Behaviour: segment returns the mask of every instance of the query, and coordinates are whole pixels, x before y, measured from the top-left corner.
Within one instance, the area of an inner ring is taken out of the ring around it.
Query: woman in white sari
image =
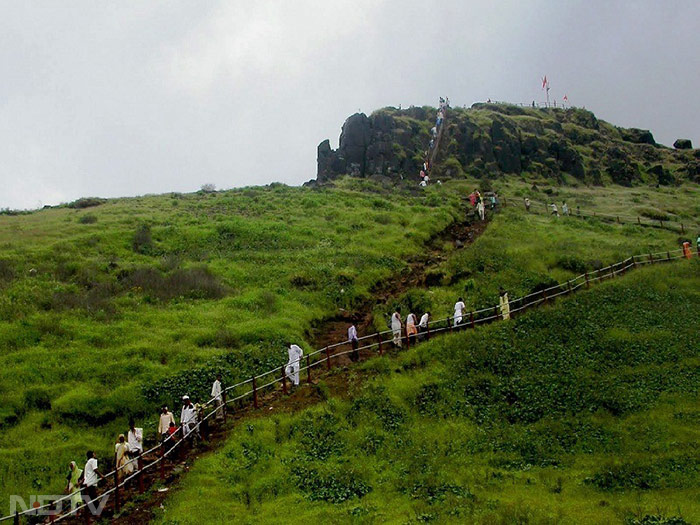
[[[130,459],[129,454],[129,446],[125,439],[124,434],[120,434],[117,442],[115,445],[115,467],[118,471],[117,476],[120,481],[125,477],[132,473],[134,469],[133,467],[133,463]]]

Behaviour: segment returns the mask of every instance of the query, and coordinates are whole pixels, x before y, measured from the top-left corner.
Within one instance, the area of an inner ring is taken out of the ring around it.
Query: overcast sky
[[[540,78],[548,75],[552,97],[588,108],[613,124],[651,129],[657,141],[670,145],[678,137],[691,138],[696,147],[700,142],[700,1],[583,0],[521,1],[398,1],[362,0],[340,1],[161,1],[105,2],[0,0],[0,207],[29,208],[69,201],[82,196],[117,196],[196,190],[205,182],[224,188],[280,181],[295,185],[315,177],[317,144],[328,137],[335,148],[344,118],[359,110],[368,113],[383,106],[436,105],[439,95],[447,95],[454,106],[488,99],[521,102],[544,99]]]

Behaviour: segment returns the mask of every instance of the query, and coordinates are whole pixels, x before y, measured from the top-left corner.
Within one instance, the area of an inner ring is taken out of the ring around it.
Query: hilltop
[[[677,140],[678,150],[657,144],[649,130],[620,128],[599,119],[591,112],[583,109],[532,108],[506,104],[478,103],[468,109],[454,108],[448,112],[445,144],[441,145],[432,179],[464,178],[465,174],[479,178],[494,178],[505,175],[536,176],[558,183],[603,185],[611,183],[628,186],[638,183],[668,185],[689,181],[700,182],[700,150],[692,150],[690,141]],[[346,174],[377,180],[418,180],[418,173],[430,140],[430,130],[435,121],[435,109],[428,107],[412,107],[407,109],[386,108],[373,112],[369,117],[362,113],[351,115],[343,124],[338,150],[332,150],[328,139],[318,146],[317,182],[324,183]]]

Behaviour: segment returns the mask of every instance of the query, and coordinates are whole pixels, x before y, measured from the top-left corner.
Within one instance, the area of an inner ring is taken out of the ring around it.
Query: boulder
[[[345,160],[348,165],[359,165],[360,174],[364,174],[366,160],[365,156],[366,150],[370,143],[371,135],[370,119],[363,113],[356,113],[348,118],[343,125],[340,137],[339,146],[339,153]]]
[[[649,130],[645,130],[636,128],[631,128],[627,129],[623,128],[618,128],[621,136],[623,140],[634,143],[639,144],[646,144],[657,145],[652,134]]]
[[[692,143],[690,139],[677,139],[673,144],[674,148],[679,149],[692,149]]]

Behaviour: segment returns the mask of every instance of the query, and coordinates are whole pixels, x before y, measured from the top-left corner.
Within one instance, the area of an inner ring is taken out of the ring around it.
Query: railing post
[[[329,347],[327,346],[325,349],[326,358],[327,368],[329,371],[331,368],[331,364]]]
[[[426,324],[426,339],[429,340],[430,340],[430,321],[428,320]]]
[[[473,329],[475,328],[474,315],[473,311],[470,311],[470,320],[471,328]]]
[[[544,301],[545,305],[546,304],[548,303],[548,299],[547,294],[545,289],[544,291],[543,289],[542,294]]]
[[[659,220],[660,224],[660,227],[663,228],[663,221],[661,220]]]
[[[307,382],[309,385],[312,384],[311,371],[310,363],[310,359],[309,355],[306,356],[307,372]]]
[[[118,468],[115,468],[114,474],[115,492],[115,500],[114,504],[115,514],[118,514],[120,511],[121,502],[120,501],[119,482],[118,475]]]
[[[225,424],[225,422],[228,414],[227,395],[225,388],[222,393],[222,405],[221,409],[223,410],[223,420]]]
[[[670,256],[670,252],[668,250],[667,253],[667,260],[669,261],[671,260]]]
[[[137,459],[137,466],[139,471],[138,475],[138,479],[139,493],[142,494],[144,493],[143,467],[143,462],[142,455],[140,452],[139,455]]]
[[[636,264],[637,266],[636,260],[634,254],[631,258],[632,260],[633,268],[637,269],[636,268]]]
[[[649,254],[649,260],[653,265],[654,261],[653,256],[651,252]]]
[[[637,217],[638,225],[641,225],[641,221],[639,216]]]
[[[502,316],[500,315],[498,306],[494,306],[494,315],[496,319],[497,320],[502,319]]]
[[[286,381],[286,377],[285,368],[283,365],[281,368],[281,378],[282,382],[283,392],[286,395],[288,392]]]
[[[382,354],[382,344],[381,333],[380,335],[378,331],[376,335],[378,342],[378,352],[381,357]]]
[[[590,288],[590,285],[588,272],[585,272],[585,276],[586,286],[588,288]]]
[[[165,452],[165,442],[163,441],[160,446],[160,459],[161,457],[159,470],[160,472],[160,478],[163,482],[165,479],[165,463],[166,459]]]
[[[680,223],[681,229],[681,231],[684,235],[685,231],[683,223]]]
[[[620,224],[620,220],[619,216],[615,217],[617,218],[617,223]]]
[[[252,386],[253,396],[254,408],[257,409],[258,407],[258,402],[257,387],[256,380],[255,376],[252,376]]]
[[[13,520],[13,524],[15,525],[19,525],[20,523],[20,518],[18,510],[15,510],[15,515]]]
[[[410,337],[408,331],[407,324],[404,329],[405,334],[406,338],[406,346],[407,350],[410,350]]]
[[[570,294],[572,293],[571,280],[567,280],[567,284],[568,294]]]

